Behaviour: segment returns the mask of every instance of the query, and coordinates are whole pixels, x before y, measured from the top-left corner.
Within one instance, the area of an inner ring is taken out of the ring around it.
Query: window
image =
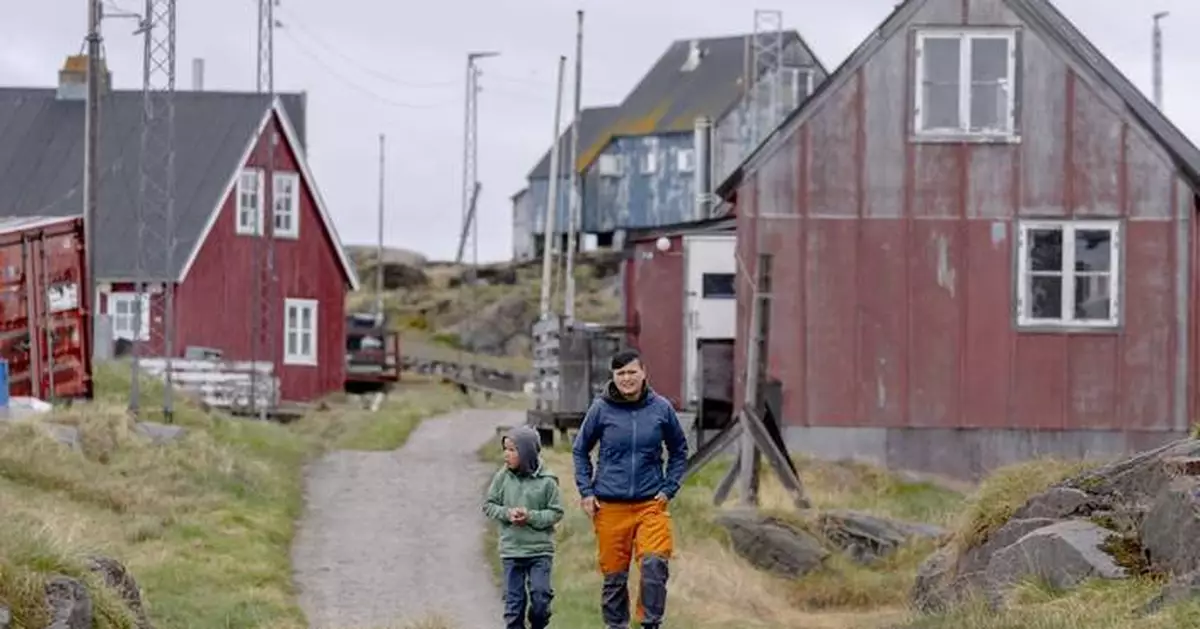
[[[643,154],[640,163],[640,170],[641,174],[652,174],[657,171],[658,155],[652,148]]]
[[[621,174],[621,163],[618,155],[605,154],[600,156],[598,160],[598,168],[600,176],[605,177],[619,177]]]
[[[702,298],[707,299],[732,299],[736,297],[735,284],[735,274],[731,273],[704,273],[702,276]]]
[[[1009,30],[932,31],[919,33],[916,42],[916,78],[915,129],[918,135],[954,135],[1009,136],[1015,133],[1015,31]]]
[[[1017,309],[1019,325],[1028,326],[1110,327],[1118,325],[1119,305],[1119,224],[1113,221],[1030,221],[1022,224],[1018,238],[1019,262]]]
[[[310,299],[285,299],[285,342],[284,363],[291,365],[317,365],[317,313],[318,301]]]
[[[263,171],[255,169],[245,169],[239,176],[237,187],[237,218],[236,233],[246,235],[258,235],[262,233],[264,196],[263,183]]]
[[[784,111],[789,112],[800,106],[812,92],[813,75],[811,69],[794,67],[786,67],[782,69],[785,87],[784,106]]]
[[[689,173],[695,171],[696,162],[695,150],[690,148],[686,148],[678,150],[677,157],[677,171],[684,173]]]
[[[150,339],[150,319],[149,294],[141,295],[141,309],[138,308],[139,302],[137,293],[110,293],[107,298],[107,314],[111,316],[114,339],[137,340],[145,341]],[[140,316],[140,328],[135,330]]]
[[[300,189],[298,174],[293,172],[275,173],[274,178],[273,197],[274,235],[282,237],[293,238],[298,238],[299,205]]]

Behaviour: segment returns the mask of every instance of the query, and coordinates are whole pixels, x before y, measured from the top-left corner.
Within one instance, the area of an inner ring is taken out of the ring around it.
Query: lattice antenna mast
[[[782,12],[777,10],[754,10],[754,27],[750,55],[751,59],[749,80],[751,86],[749,108],[750,116],[749,145],[746,149],[746,155],[757,146],[781,119],[783,78],[782,74],[784,46]]]
[[[174,103],[176,72],[176,0],[146,0],[139,30],[143,37],[143,104],[141,138],[139,198],[137,209],[137,235],[134,276],[137,295],[135,310],[130,410],[136,417],[141,411],[140,387],[141,355],[144,351],[160,352],[166,363],[164,393],[162,410],[166,420],[171,421],[173,414],[173,381],[171,360],[174,352],[175,222],[174,210],[175,164],[175,120]],[[148,317],[142,316],[145,309],[149,310]],[[147,331],[141,328],[148,322]]]
[[[273,115],[267,129],[267,143],[259,194],[258,201],[261,205],[255,216],[255,282],[256,286],[252,344],[251,388],[248,401],[252,410],[257,412],[261,419],[267,419],[269,400],[273,399],[271,380],[274,376],[276,363],[274,312],[279,303],[274,297],[277,280],[274,267],[274,233],[276,225],[275,201],[275,159],[279,141]],[[277,25],[273,10],[280,0],[258,0],[258,28],[256,92],[267,96],[267,107],[273,106],[276,94],[274,83],[274,32]],[[257,368],[260,361],[271,365],[270,374],[265,374]]]
[[[499,52],[469,52],[467,56],[464,115],[464,130],[462,192],[462,224],[455,263],[462,264],[468,239],[472,245],[472,267],[461,287],[462,291],[470,291],[467,310],[469,314],[463,324],[463,332],[469,335],[474,334],[478,307],[477,279],[478,269],[478,226],[477,213],[480,184],[478,174],[478,95],[482,91],[478,81],[482,73],[477,63],[480,59],[498,56]]]

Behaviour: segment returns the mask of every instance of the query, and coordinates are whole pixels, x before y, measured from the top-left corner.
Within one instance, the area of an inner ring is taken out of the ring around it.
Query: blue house
[[[750,67],[751,35],[674,41],[620,105],[587,109],[581,115],[579,157],[575,165],[582,178],[581,234],[594,236],[597,247],[618,246],[627,230],[676,225],[706,218],[697,199],[697,168],[705,167],[695,150],[697,118],[706,119],[712,126],[708,167],[712,181],[721,181],[762,138],[754,134],[762,136],[807,98],[828,73],[796,31],[784,31],[779,98],[771,108],[766,88],[774,77],[760,76],[750,91],[742,87]],[[514,196],[514,255],[519,258],[537,256],[544,240],[549,158],[549,150],[530,174],[528,188]],[[561,167],[564,182],[559,185],[560,204],[554,229],[561,236],[566,234],[570,189],[566,182],[571,171]],[[564,165],[570,161],[569,128],[559,146]]]

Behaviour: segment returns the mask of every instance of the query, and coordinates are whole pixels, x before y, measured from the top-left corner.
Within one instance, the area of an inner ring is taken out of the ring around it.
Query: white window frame
[[[792,108],[798,108],[813,92],[814,73],[812,69],[807,67],[785,67],[783,70],[785,78],[784,82],[789,90],[792,97]],[[802,84],[805,86],[805,96],[802,100],[800,96],[800,88]]]
[[[285,303],[283,323],[284,333],[283,341],[284,357],[284,364],[288,365],[309,366],[316,366],[318,362],[318,335],[319,325],[318,321],[319,307],[318,301],[314,299],[286,298]],[[302,319],[301,313],[306,310],[311,313],[310,322],[310,329],[306,330],[299,325]],[[309,335],[309,353],[301,351],[301,340],[305,334]],[[296,313],[297,327],[293,329],[290,325],[290,316],[294,309]],[[293,350],[291,342],[293,333],[295,336],[295,349]]]
[[[656,173],[659,167],[658,150],[659,147],[657,138],[651,137],[644,140],[643,145],[645,152],[640,155],[639,166],[640,174],[644,175],[648,175]]]
[[[274,221],[272,234],[279,238],[297,239],[299,235],[300,205],[301,195],[299,174],[295,172],[276,172],[274,176],[272,201],[273,207],[272,216]],[[289,225],[285,228],[280,226],[280,218],[289,218]],[[283,192],[284,184],[290,184],[290,193]],[[286,211],[281,212],[281,201],[287,203]]]
[[[265,188],[265,174],[261,169],[253,168],[246,168],[239,173],[235,192],[235,200],[236,214],[235,218],[237,235],[261,236],[264,222]],[[257,217],[254,216],[256,210],[245,207],[243,203],[245,199],[244,187],[251,177],[255,178],[257,186]]]
[[[619,155],[611,154],[601,154],[598,158],[597,168],[601,177],[619,177],[623,174],[621,166],[622,166],[621,160]]]
[[[1017,32],[1016,28],[964,29],[929,28],[917,31],[915,41],[915,80],[913,108],[913,123],[914,135],[919,138],[951,137],[956,138],[1006,139],[1015,140],[1018,135],[1016,127],[1016,103],[1017,83],[1020,79],[1016,62]],[[971,76],[971,42],[975,39],[1006,39],[1008,44],[1008,84],[1006,92],[1008,118],[1006,128],[1001,130],[975,130],[970,128],[972,83]],[[923,87],[925,76],[924,49],[926,39],[947,39],[956,38],[960,39],[959,98],[959,128],[925,128],[922,119],[924,109],[925,91]]]
[[[691,173],[695,171],[696,163],[696,156],[695,149],[691,148],[681,148],[677,153],[677,171],[681,173]]]
[[[1120,325],[1122,308],[1120,289],[1122,285],[1122,233],[1120,220],[1021,220],[1018,226],[1016,308],[1018,326],[1024,328],[1075,328],[1100,329],[1115,328]],[[1109,276],[1109,317],[1105,319],[1076,319],[1075,314],[1076,257],[1075,248],[1075,234],[1076,230],[1108,230],[1111,235],[1111,252]],[[1033,230],[1061,230],[1063,234],[1062,306],[1060,318],[1035,318],[1028,312],[1031,305],[1027,297],[1030,283],[1029,258],[1031,244],[1029,234]]]
[[[134,320],[133,315],[137,312],[138,292],[111,292],[107,296],[105,309],[111,320],[113,339],[135,340]],[[138,332],[136,340],[147,341],[151,339],[150,326],[150,294],[146,293],[141,295],[141,308],[140,312],[141,328]],[[128,313],[128,327],[119,325],[120,319],[116,309],[119,303],[128,305],[130,309]]]

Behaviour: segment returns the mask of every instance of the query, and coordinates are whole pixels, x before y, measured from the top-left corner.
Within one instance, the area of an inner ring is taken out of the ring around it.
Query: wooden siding
[[[683,409],[684,345],[684,299],[685,271],[682,236],[672,236],[670,250],[666,253],[657,251],[654,239],[634,244],[632,256],[625,263],[625,302],[626,324],[636,332],[630,332],[626,341],[643,355],[651,385],[657,393],[671,400],[676,408]]]
[[[342,389],[345,370],[345,325],[344,304],[348,281],[338,261],[335,243],[322,225],[309,181],[301,181],[299,239],[277,238],[273,247],[277,280],[272,317],[274,357],[281,380],[281,396],[286,401],[306,401]],[[255,299],[257,262],[254,237],[235,234],[236,187],[223,202],[223,206],[185,281],[176,288],[176,354],[180,356],[188,345],[222,349],[224,360],[250,360],[255,339],[254,320],[259,316]],[[283,365],[284,299],[301,298],[318,300],[316,366]],[[299,172],[296,156],[284,140],[276,148],[275,171]],[[264,168],[267,160],[265,132],[247,165]],[[162,351],[161,321],[151,321],[152,341],[148,350],[158,356]],[[113,290],[127,290],[133,287],[117,284]],[[286,137],[277,123],[281,141]]]
[[[737,191],[739,252],[752,272],[756,245],[774,255],[775,285],[768,373],[784,382],[784,416],[789,424],[815,426],[1168,430],[1186,427],[1190,384],[1175,359],[1180,327],[1178,300],[1186,294],[1175,277],[1187,266],[1189,247],[1179,247],[1176,236],[1192,209],[1180,210],[1177,175],[1167,155],[1124,110],[1116,95],[1092,77],[1079,73],[1027,27],[1019,32],[1018,143],[911,143],[912,61],[910,34],[902,30],[807,116],[801,117],[770,155],[757,162]],[[1014,329],[1015,233],[1018,217],[1112,217],[1122,220],[1121,278],[1123,320],[1119,330],[1082,333],[1033,333]],[[929,0],[912,24],[1017,24],[1001,0]],[[742,396],[751,278],[739,280],[738,399]],[[752,215],[761,212],[761,239],[756,235]]]

